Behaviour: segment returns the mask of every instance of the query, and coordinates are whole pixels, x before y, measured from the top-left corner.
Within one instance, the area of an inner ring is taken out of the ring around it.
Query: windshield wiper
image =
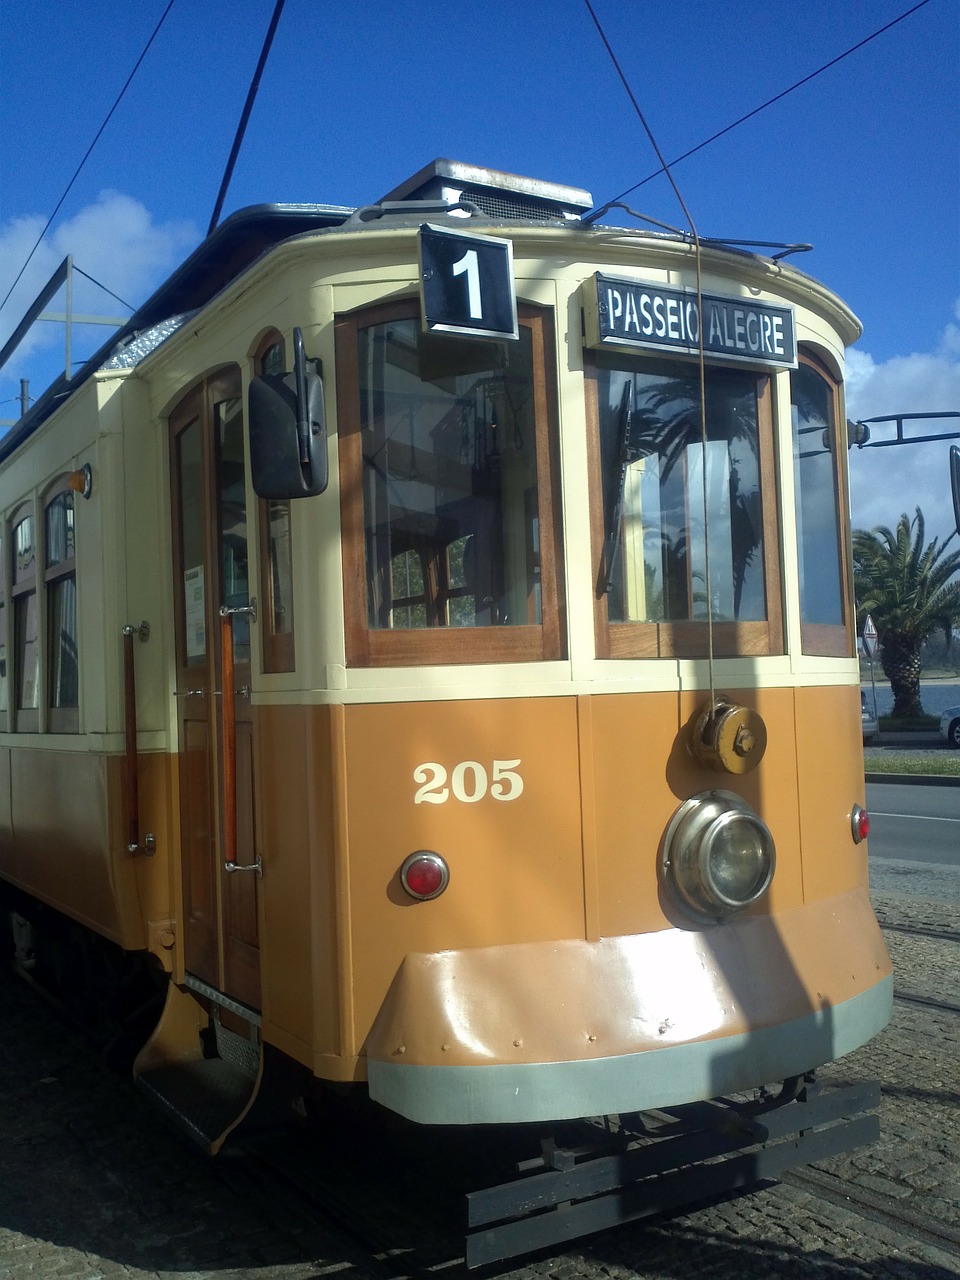
[[[640,459],[642,452],[631,439],[634,408],[634,379],[627,379],[622,396],[618,421],[619,448],[618,453],[618,481],[616,497],[605,542],[605,574],[604,593],[609,593],[612,588],[614,573],[621,543],[625,489],[628,465]]]

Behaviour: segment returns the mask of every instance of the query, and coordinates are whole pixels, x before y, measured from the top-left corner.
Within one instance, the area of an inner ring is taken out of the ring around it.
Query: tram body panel
[[[868,886],[867,844],[853,844],[850,837],[853,805],[865,805],[861,726],[855,720],[860,701],[859,684],[796,689],[797,777],[803,850],[804,897],[807,902],[825,899],[848,889]]]
[[[408,956],[393,985],[366,1045],[371,1096],[407,1116],[426,1123],[520,1122],[661,1107],[751,1088],[759,1081],[803,1073],[859,1047],[888,1022],[893,998],[889,960],[866,893],[856,890],[812,907],[793,908],[775,917],[755,915],[709,931],[666,930],[631,937]]]
[[[338,885],[347,856],[340,844],[342,805],[335,780],[342,736],[342,708],[329,705],[264,704],[254,708],[258,757],[257,778],[258,846],[269,869],[261,885],[263,1026],[265,1037],[319,1074],[335,1080],[354,1076],[350,997],[349,922],[338,898]]]

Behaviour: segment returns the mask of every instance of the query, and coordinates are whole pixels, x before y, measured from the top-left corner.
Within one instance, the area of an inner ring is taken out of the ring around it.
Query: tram
[[[600,224],[588,192],[441,159],[368,207],[262,205],[232,214],[73,379],[55,382],[0,444],[0,895],[17,964],[75,999],[123,998],[146,973],[163,1005],[132,1066],[136,1081],[211,1152],[223,1145],[282,1066],[319,1088],[352,1086],[414,1126],[512,1126],[537,1141],[545,1181],[471,1206],[469,1261],[476,1264],[759,1179],[875,1136],[876,1086],[820,1091],[815,1072],[878,1034],[891,1016],[891,967],[870,902],[848,512],[843,359],[861,326],[840,299],[785,258],[668,231]],[[597,1116],[619,1143],[616,1178],[544,1134]]]

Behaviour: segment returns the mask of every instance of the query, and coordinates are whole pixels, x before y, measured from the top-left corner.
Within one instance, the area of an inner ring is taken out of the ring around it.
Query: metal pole
[[[873,714],[879,729],[879,721],[877,709],[875,680],[873,655],[869,655],[871,685],[872,689]]]

